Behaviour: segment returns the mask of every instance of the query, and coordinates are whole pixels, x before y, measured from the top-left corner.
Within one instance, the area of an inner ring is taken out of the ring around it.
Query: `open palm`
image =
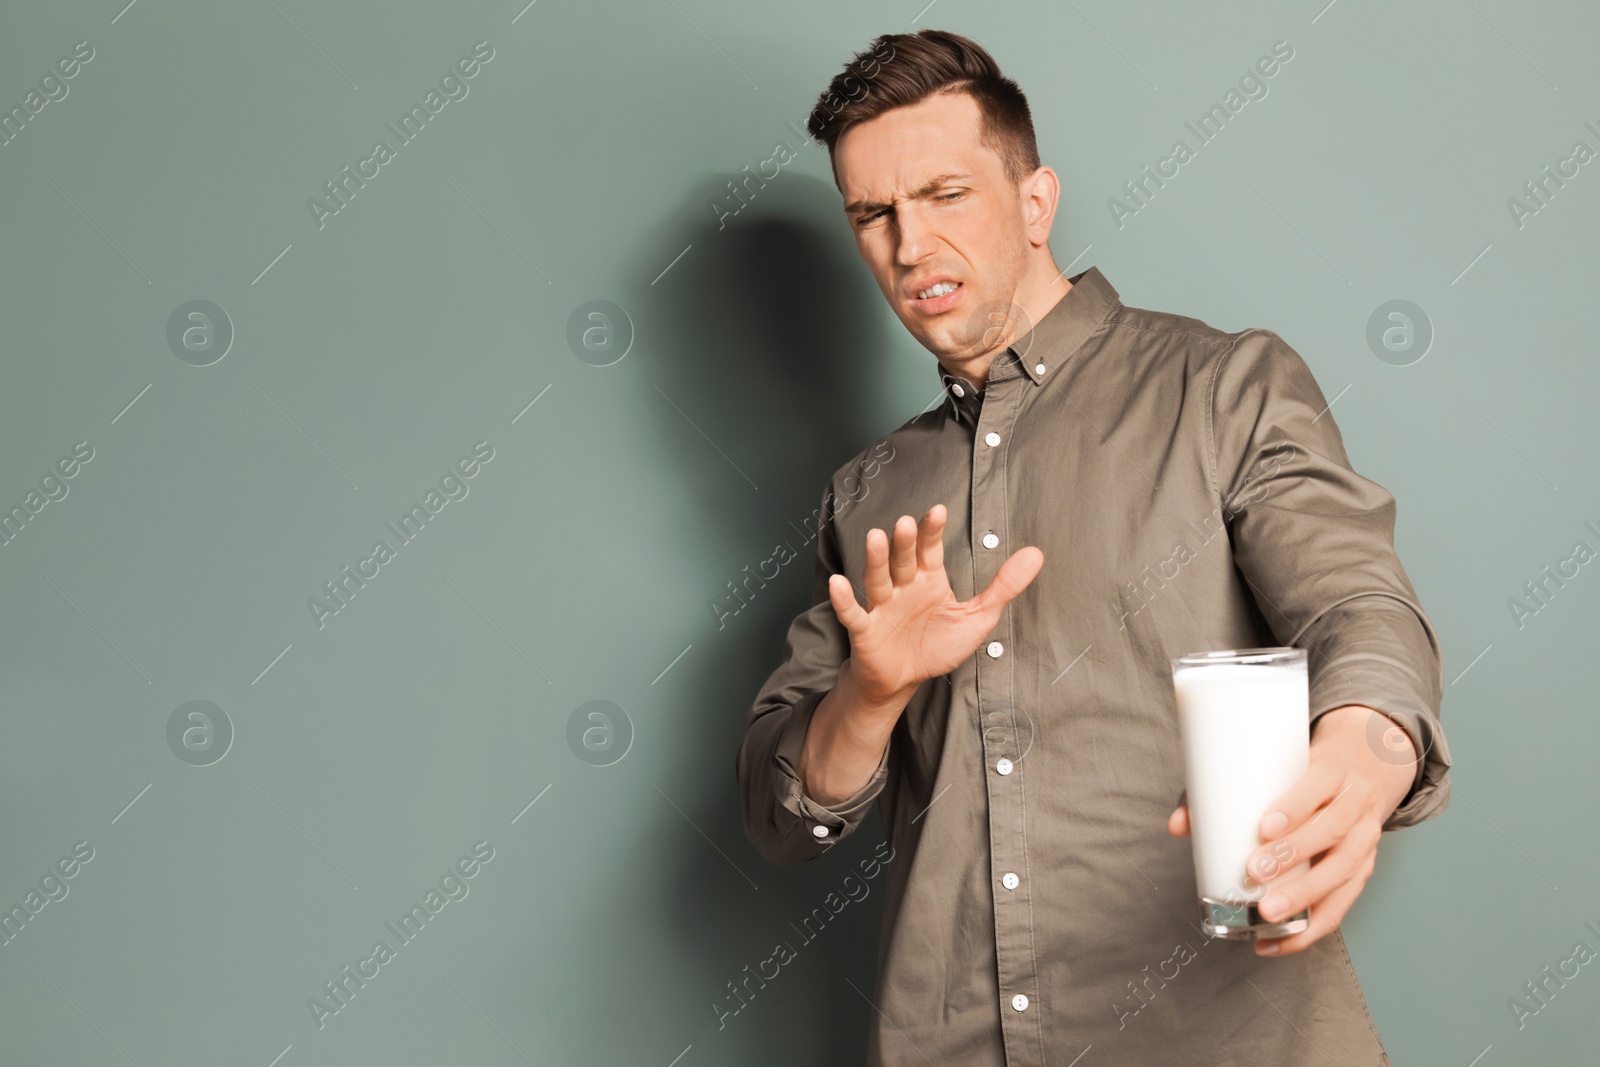
[[[1031,545],[1019,549],[1004,562],[988,587],[968,601],[956,600],[943,563],[942,536],[948,514],[944,504],[935,504],[919,523],[906,514],[896,522],[892,540],[880,529],[869,530],[866,541],[867,559],[863,582],[867,603],[863,609],[847,576],[836,574],[829,578],[829,599],[851,639],[851,666],[864,696],[876,702],[908,695],[925,680],[951,672],[974,652],[996,625],[1005,606],[1031,583],[1043,565],[1043,551]]]

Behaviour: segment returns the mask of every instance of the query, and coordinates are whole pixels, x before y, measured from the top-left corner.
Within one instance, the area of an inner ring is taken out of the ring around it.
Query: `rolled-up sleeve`
[[[812,714],[835,682],[841,665],[849,653],[848,633],[839,621],[826,592],[829,575],[843,571],[832,514],[832,487],[824,495],[819,521],[810,608],[792,620],[786,636],[787,656],[763,684],[752,706],[736,760],[736,774],[748,837],[766,860],[775,865],[790,865],[817,857],[856,830],[885,786],[891,745],[887,745],[871,780],[856,794],[835,805],[823,805],[807,794],[796,770]]]
[[[1440,641],[1394,551],[1395,500],[1383,487],[1353,471],[1327,401],[1304,360],[1273,331],[1249,329],[1220,356],[1211,377],[1211,433],[1214,481],[1228,525],[1234,559],[1262,614],[1281,644],[1307,649],[1311,721],[1337,707],[1357,703],[1383,712],[1403,729],[1420,755],[1411,789],[1384,824],[1385,831],[1412,825],[1441,813],[1448,804],[1450,758],[1440,718],[1444,674]],[[1388,724],[1376,725],[1369,741],[1380,758],[1403,759],[1382,741]]]

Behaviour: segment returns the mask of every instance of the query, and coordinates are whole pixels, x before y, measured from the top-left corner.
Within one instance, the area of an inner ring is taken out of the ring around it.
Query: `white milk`
[[[1199,894],[1220,901],[1260,901],[1268,887],[1245,888],[1246,861],[1263,843],[1258,826],[1269,805],[1299,779],[1307,769],[1309,748],[1308,677],[1303,658],[1299,663],[1265,664],[1220,663],[1179,667],[1173,672],[1184,758],[1194,860]],[[1284,872],[1305,870],[1310,860],[1284,856]]]

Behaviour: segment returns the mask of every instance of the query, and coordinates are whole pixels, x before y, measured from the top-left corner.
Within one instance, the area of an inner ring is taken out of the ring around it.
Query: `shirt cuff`
[[[1344,641],[1337,644],[1336,665],[1320,664],[1311,684],[1311,723],[1329,710],[1352,704],[1373,708],[1388,717],[1407,734],[1417,758],[1412,784],[1405,797],[1381,826],[1386,831],[1415,825],[1444,811],[1449,801],[1451,756],[1436,707],[1442,677],[1426,631],[1420,624],[1414,606],[1386,594],[1352,598],[1331,611],[1306,631],[1307,645],[1314,648],[1324,645],[1324,621],[1342,619]],[[1398,764],[1400,757],[1382,739],[1391,725],[1374,723],[1368,737],[1369,747],[1379,757]]]
[[[793,827],[779,827],[789,833],[800,827],[819,852],[824,851],[853,832],[865,819],[872,805],[886,785],[890,744],[886,744],[878,766],[869,780],[857,793],[834,805],[824,805],[805,793],[803,784],[796,770],[807,732],[816,708],[827,693],[819,691],[808,694],[792,705],[788,720],[779,735],[773,756],[778,778],[778,798],[780,809],[791,817]]]

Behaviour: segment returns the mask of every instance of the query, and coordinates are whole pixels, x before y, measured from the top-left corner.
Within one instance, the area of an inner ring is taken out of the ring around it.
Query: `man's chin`
[[[911,331],[920,344],[931,353],[942,363],[947,363],[959,353],[959,346],[954,345],[946,335],[944,330],[936,329],[930,330],[925,329]]]

